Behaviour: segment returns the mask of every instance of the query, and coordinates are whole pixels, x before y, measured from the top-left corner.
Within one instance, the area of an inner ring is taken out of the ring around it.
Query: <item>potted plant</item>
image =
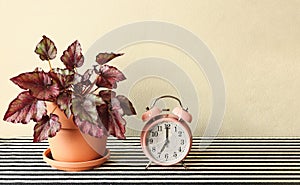
[[[92,161],[102,157],[107,154],[106,145],[106,139],[108,134],[123,139],[125,138],[125,126],[126,122],[123,115],[136,115],[135,109],[129,99],[122,95],[116,95],[113,89],[117,88],[117,83],[126,79],[123,73],[115,67],[107,65],[109,61],[124,54],[106,53],[99,53],[96,57],[96,64],[80,75],[77,69],[83,65],[84,59],[80,43],[76,40],[64,51],[60,59],[66,68],[52,68],[51,61],[57,56],[57,49],[54,42],[44,35],[42,39],[36,46],[35,53],[38,54],[40,59],[49,63],[50,70],[47,72],[37,67],[34,71],[23,73],[15,77],[10,80],[24,90],[10,103],[4,116],[4,120],[9,122],[26,124],[32,121],[36,123],[34,127],[33,142],[38,142],[48,139],[50,147],[46,157],[53,157],[53,160],[69,163],[75,164],[86,161]],[[75,149],[79,146],[79,150]]]

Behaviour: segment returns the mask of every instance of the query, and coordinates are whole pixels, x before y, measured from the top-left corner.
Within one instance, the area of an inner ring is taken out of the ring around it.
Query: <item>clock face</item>
[[[150,159],[152,161],[162,165],[169,165],[177,163],[181,161],[185,158],[189,151],[191,146],[191,133],[187,125],[174,119],[162,119],[150,125],[150,126],[146,131],[144,135],[144,150],[146,154]]]

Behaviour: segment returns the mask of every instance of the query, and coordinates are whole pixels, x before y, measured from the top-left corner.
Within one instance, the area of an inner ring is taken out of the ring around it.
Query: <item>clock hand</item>
[[[165,142],[163,146],[158,154],[161,154],[167,145],[168,145],[169,141],[169,127],[167,126],[165,126],[166,132],[166,138]]]
[[[169,142],[170,141],[166,140],[163,146],[159,152],[158,154],[161,154],[162,153]]]
[[[166,140],[169,141],[169,127],[166,127]]]
[[[170,128],[170,124],[165,124],[166,134],[166,139],[169,143],[169,134]]]

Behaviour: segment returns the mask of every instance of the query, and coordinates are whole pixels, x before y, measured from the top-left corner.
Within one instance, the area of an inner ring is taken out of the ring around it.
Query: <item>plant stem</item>
[[[50,68],[50,72],[52,72],[53,68],[52,68],[50,60],[48,58],[48,63]]]
[[[83,92],[83,95],[86,95],[93,87],[96,83],[97,79],[97,77],[92,84]],[[93,92],[94,92],[94,91],[93,90]]]
[[[98,90],[100,88],[99,87],[95,88],[92,92],[91,90],[91,94]]]

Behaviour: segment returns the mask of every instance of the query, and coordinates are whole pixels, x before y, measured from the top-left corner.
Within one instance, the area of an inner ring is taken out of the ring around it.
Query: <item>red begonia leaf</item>
[[[5,112],[4,120],[7,121],[15,123],[21,123],[25,124],[29,122],[31,119],[37,121],[41,120],[44,115],[46,115],[46,105],[44,101],[40,101],[38,100],[34,97],[27,91],[26,91],[19,94],[18,97],[11,102],[6,113]]]
[[[93,69],[89,69],[82,75],[77,73],[75,76],[74,84],[80,85],[84,85],[87,86],[92,84],[90,80],[90,78],[92,75],[94,70]]]
[[[92,129],[102,128],[99,122],[99,118],[98,113],[96,107],[104,103],[102,99],[101,98],[97,96],[92,94],[89,94],[85,96],[76,96],[76,97],[72,99],[72,111],[74,115],[75,119],[74,120],[76,124],[80,129],[82,132],[92,134],[96,134],[91,136],[100,137],[103,136],[97,131],[93,131]]]
[[[106,104],[102,104],[98,106],[97,107],[98,114],[100,118],[100,122],[108,131],[108,126],[110,122],[110,117],[109,108],[108,104],[104,103]]]
[[[114,91],[108,90],[101,90],[99,93],[99,95],[103,100],[104,101],[109,104],[110,104],[112,98],[116,97],[116,93]]]
[[[28,89],[30,90],[30,94],[37,98],[37,99],[44,100],[48,100],[50,101],[54,99],[58,96],[60,90],[58,84],[53,82],[47,73],[46,73],[42,71],[38,72],[35,72],[23,73],[15,77],[11,78],[11,82],[12,81],[16,84],[22,88],[27,90]]]
[[[116,98],[119,100],[120,104],[120,105],[122,108],[124,112],[124,114],[129,116],[132,115],[136,115],[136,112],[133,106],[133,105],[128,98],[122,95],[118,95]]]
[[[61,90],[64,90],[68,88],[73,84],[74,78],[74,72],[71,71],[67,69],[62,69],[56,68],[49,72],[50,77],[55,81]]]
[[[99,74],[96,81],[96,85],[99,87],[105,87],[110,89],[118,87],[117,86],[117,82],[121,81],[126,79],[126,78],[122,72],[116,68],[112,66],[105,65],[101,65],[100,68]]]
[[[111,101],[111,108],[113,115],[112,117],[114,118],[113,120],[114,124],[110,125],[113,129],[114,127],[114,134],[111,134],[119,138],[125,138],[125,128],[126,122],[123,118],[124,112],[121,106],[120,101],[116,98],[112,98]],[[110,128],[109,130],[111,130]]]
[[[86,81],[90,79],[91,75],[92,75],[94,70],[93,69],[89,69],[83,74],[83,78],[82,81]]]
[[[80,43],[77,40],[71,44],[67,49],[67,50],[64,51],[62,56],[61,57],[61,61],[65,64],[66,68],[70,70],[74,70],[75,67],[81,67],[83,65],[84,61],[84,56],[82,55],[82,51]]]
[[[61,123],[59,122],[59,118],[58,116],[54,114],[50,114],[50,116],[46,115],[39,121],[36,124],[34,128],[34,142],[40,142],[40,141],[48,139],[50,137],[54,137],[56,134],[61,128]]]
[[[82,120],[78,117],[76,117],[75,120],[76,125],[78,126],[82,133],[88,134],[92,136],[100,138],[101,137],[104,135],[103,128],[105,128],[100,126],[102,125],[97,125],[88,121]]]
[[[96,57],[96,62],[101,65],[102,65],[110,61],[115,58],[120,56],[124,54],[122,53],[117,54],[113,53],[99,53]]]
[[[55,58],[57,53],[57,49],[53,41],[52,41],[48,38],[45,36],[43,36],[43,39],[38,43],[36,47],[35,52],[36,53],[39,55],[40,59],[44,61],[45,60],[51,60]]]
[[[69,91],[66,91],[60,94],[57,98],[56,102],[59,108],[64,111],[65,114],[67,118],[70,118],[72,113],[71,110],[72,95],[72,91],[68,90]]]
[[[107,130],[108,134],[109,134],[116,137],[120,139],[125,139],[125,133],[126,129],[125,128],[126,122],[123,118],[122,116],[124,113],[120,105],[120,103],[118,99],[116,98],[112,98],[110,104],[103,104],[99,106],[97,106],[97,111],[98,111],[101,122],[105,127]]]

